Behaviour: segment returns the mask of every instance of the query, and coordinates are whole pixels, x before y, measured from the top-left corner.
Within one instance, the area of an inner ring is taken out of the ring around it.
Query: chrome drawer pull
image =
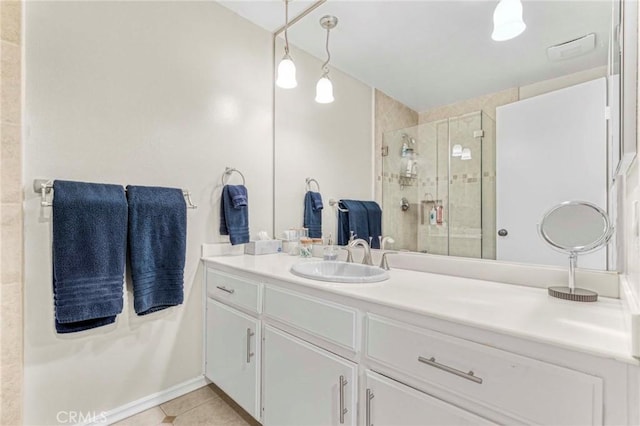
[[[428,359],[418,355],[418,361],[442,370],[456,375],[482,385],[483,379],[475,376],[473,371],[465,372],[448,366],[437,362],[434,357]]]
[[[224,286],[217,286],[215,287],[221,290],[230,294],[232,294],[236,291],[233,289],[229,289]]]
[[[366,391],[366,407],[365,416],[366,420],[365,422],[365,426],[374,426],[371,422],[371,401],[374,397],[374,393],[371,389],[367,388]]]
[[[250,364],[251,358],[251,357],[255,355],[255,354],[251,352],[251,337],[255,335],[254,334],[250,328],[247,328],[246,341],[247,350],[246,355],[246,362]]]
[[[344,394],[344,388],[348,383],[348,381],[341,375],[339,378],[339,409],[340,411],[339,416],[340,420],[340,424],[344,424],[344,416],[348,411],[348,409],[343,405],[345,405]]]

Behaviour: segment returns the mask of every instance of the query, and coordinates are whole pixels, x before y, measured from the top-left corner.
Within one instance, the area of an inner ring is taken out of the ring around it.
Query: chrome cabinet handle
[[[236,291],[233,289],[229,289],[224,286],[217,286],[215,287],[221,290],[230,294],[232,294]]]
[[[251,352],[251,337],[255,335],[254,334],[250,328],[247,328],[246,341],[246,345],[247,349],[246,354],[246,362],[250,364],[251,358],[251,357],[255,355],[255,354]]]
[[[348,384],[348,382],[344,377],[342,374],[339,378],[339,408],[340,412],[339,414],[340,424],[344,424],[344,415],[349,411],[347,410],[349,409],[345,408],[344,391],[344,387]]]
[[[374,426],[371,422],[371,401],[374,397],[375,396],[372,390],[368,388],[366,390],[366,409],[365,413],[366,425],[364,426]]]
[[[443,364],[436,362],[434,356],[428,359],[418,355],[418,361],[458,376],[482,385],[483,379],[475,376],[473,371],[465,372]]]

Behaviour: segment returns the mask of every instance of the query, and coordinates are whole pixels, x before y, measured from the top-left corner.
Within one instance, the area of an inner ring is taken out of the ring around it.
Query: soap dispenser
[[[429,216],[429,221],[430,225],[436,225],[437,221],[437,212],[435,206],[435,204],[430,211]]]

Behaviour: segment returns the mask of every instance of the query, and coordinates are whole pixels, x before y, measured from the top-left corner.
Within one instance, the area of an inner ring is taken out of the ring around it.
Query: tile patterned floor
[[[259,426],[261,425],[233,401],[217,387],[212,384],[175,399],[125,419],[114,424],[118,426],[155,426],[164,425],[187,426],[195,425],[212,426]]]

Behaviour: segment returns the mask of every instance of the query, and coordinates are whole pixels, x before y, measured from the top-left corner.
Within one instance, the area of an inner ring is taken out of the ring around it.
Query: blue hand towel
[[[244,206],[248,206],[248,201],[247,190],[245,186],[241,185],[228,185],[228,191],[232,201],[232,205],[234,209]]]
[[[230,235],[230,240],[232,245],[243,244],[249,242],[248,208],[248,200],[247,189],[242,185],[237,185],[242,188],[236,188],[230,189],[231,185],[225,185],[222,192],[220,218],[220,225],[219,230],[221,235]],[[236,194],[244,189],[246,204],[235,207],[233,203],[232,194],[235,190]]]
[[[70,333],[86,330],[113,323],[123,307],[123,288],[125,264],[127,225],[127,204],[123,186],[57,180],[54,182],[52,255],[53,259],[53,284],[55,315],[55,326],[58,333]]]
[[[341,200],[339,205],[343,209],[347,209],[348,212],[339,212],[338,221],[339,219],[339,224],[338,228],[339,232],[338,245],[346,245],[350,237],[350,232],[353,231],[356,237],[369,241],[369,227],[367,210],[362,202],[357,200]]]
[[[308,195],[309,193],[313,204],[313,209],[316,210],[321,210],[324,208],[321,195],[319,192],[316,192],[308,191]]]
[[[314,238],[322,238],[322,213],[323,205],[320,193],[309,191],[305,194],[304,203],[304,218],[303,223],[305,228],[308,228],[309,237]]]
[[[186,203],[181,189],[137,186],[127,186],[127,196],[129,207],[129,255],[134,297],[134,309],[138,315],[144,315],[183,303],[184,296],[183,291],[185,258],[186,254]]]
[[[367,211],[368,231],[368,236],[372,237],[371,244],[371,248],[380,249],[380,238],[379,238],[382,234],[382,211],[379,205],[374,201],[361,201]]]

